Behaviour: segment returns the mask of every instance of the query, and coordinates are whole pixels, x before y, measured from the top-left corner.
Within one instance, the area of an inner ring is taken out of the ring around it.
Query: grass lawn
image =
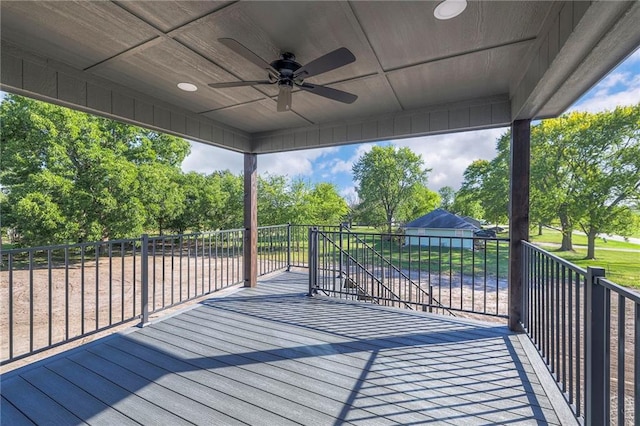
[[[486,247],[471,250],[458,247],[418,246],[404,246],[401,240],[390,241],[380,236],[373,228],[369,229],[357,228],[359,242],[352,236],[347,238],[348,233],[344,233],[343,248],[362,264],[381,265],[381,260],[364,249],[363,241],[399,269],[407,271],[447,275],[456,274],[495,277],[506,279],[508,271],[508,242],[504,241],[497,243],[493,241],[487,242]],[[294,264],[306,263],[308,246],[306,239],[297,238],[292,241],[292,252],[291,259]],[[336,247],[331,244],[321,245],[320,250],[324,250],[328,253],[336,252]],[[329,232],[327,236],[338,244],[338,234]]]
[[[497,250],[495,244],[488,246],[486,250],[463,250],[459,248],[437,247],[405,247],[397,243],[381,240],[375,233],[375,229],[359,227],[353,230],[377,251],[401,269],[446,274],[458,272],[462,272],[466,275],[484,275],[503,278],[507,277],[508,260],[506,243],[502,243]],[[557,244],[556,247],[544,245],[541,247],[583,268],[590,266],[599,266],[605,268],[607,277],[620,285],[640,289],[640,246],[636,244],[598,239],[596,243],[596,260],[585,260],[587,238],[583,235],[574,235],[574,244],[576,248],[574,252],[557,252],[562,237],[559,231],[545,229],[542,236],[532,235],[531,240],[535,243]],[[297,253],[292,256],[296,260],[306,262],[307,254],[307,240],[300,237],[300,241],[293,241],[293,251]],[[625,251],[627,250],[639,250],[638,252]],[[504,237],[506,233],[499,236]]]
[[[561,235],[559,231],[545,229],[542,236],[532,235],[530,240],[534,243],[550,243],[557,244],[557,248],[542,245],[542,248],[579,266],[585,268],[589,266],[597,266],[605,268],[607,277],[612,281],[623,286],[640,289],[640,245],[630,243],[607,240],[606,242],[599,237],[596,241],[596,260],[585,260],[587,240],[586,236],[573,234],[573,245],[585,247],[574,247],[575,251],[571,252],[563,252],[557,251],[561,241]],[[624,250],[639,250],[634,252]]]
[[[537,227],[530,235],[530,240],[533,242],[555,243],[560,245],[562,237],[560,231],[547,228],[543,229],[543,236],[537,236]],[[610,239],[596,238],[596,257],[598,254],[598,248],[607,248],[640,249],[640,245],[627,242],[608,240]],[[586,235],[577,234],[573,234],[572,240],[574,245],[579,246],[587,246],[587,239]]]

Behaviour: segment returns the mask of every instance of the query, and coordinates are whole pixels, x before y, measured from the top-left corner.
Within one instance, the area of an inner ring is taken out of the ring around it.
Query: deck
[[[467,425],[484,424],[564,424],[567,416],[559,410],[553,386],[543,386],[545,373],[526,352],[521,337],[510,333],[505,327],[322,297],[306,298],[306,273],[284,272],[262,279],[256,289],[241,289],[222,298],[213,298],[141,329],[116,334],[5,374],[1,379],[2,404],[0,417],[2,425],[39,424],[250,424],[254,425],[321,424],[419,424],[423,423]]]

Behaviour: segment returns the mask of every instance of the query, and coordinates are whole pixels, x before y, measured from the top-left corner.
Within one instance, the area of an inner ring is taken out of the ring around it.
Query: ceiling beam
[[[448,133],[459,131],[474,130],[506,126],[511,123],[509,95],[500,96],[436,106],[426,109],[405,111],[373,117],[369,117],[334,123],[299,128],[289,130],[258,133],[252,135],[252,153],[267,153],[333,146]]]

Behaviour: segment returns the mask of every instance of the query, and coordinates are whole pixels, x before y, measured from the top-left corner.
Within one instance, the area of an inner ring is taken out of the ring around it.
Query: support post
[[[244,230],[243,253],[244,257],[243,261],[244,265],[244,287],[255,287],[257,284],[257,154],[245,153],[244,156]]]
[[[509,274],[509,328],[513,331],[520,331],[520,325],[523,306],[522,294],[523,280],[522,271],[524,266],[521,240],[529,241],[529,201],[530,179],[530,119],[513,121],[511,128],[511,137],[510,150],[511,154],[510,169],[509,225],[510,247]]]
[[[609,332],[608,328],[606,299],[604,287],[596,283],[597,277],[605,277],[605,269],[597,267],[588,267],[586,279],[586,297],[587,311],[585,337],[586,350],[585,405],[585,416],[586,426],[609,424],[609,412],[608,407],[609,391],[608,375],[609,367],[608,359],[610,349],[605,334]]]
[[[141,240],[142,247],[141,248],[141,320],[140,327],[143,327],[148,324],[149,313],[148,298],[149,300],[148,265],[148,245],[149,243],[148,234],[143,234]]]

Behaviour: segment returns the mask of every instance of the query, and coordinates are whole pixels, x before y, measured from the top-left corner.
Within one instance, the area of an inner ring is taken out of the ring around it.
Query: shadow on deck
[[[306,297],[306,274],[287,272],[261,279],[258,289],[242,289],[223,298],[214,298],[142,329],[114,335],[2,375],[2,425],[57,423],[158,424],[358,424],[561,424],[559,418],[518,337],[504,327],[321,297]]]

